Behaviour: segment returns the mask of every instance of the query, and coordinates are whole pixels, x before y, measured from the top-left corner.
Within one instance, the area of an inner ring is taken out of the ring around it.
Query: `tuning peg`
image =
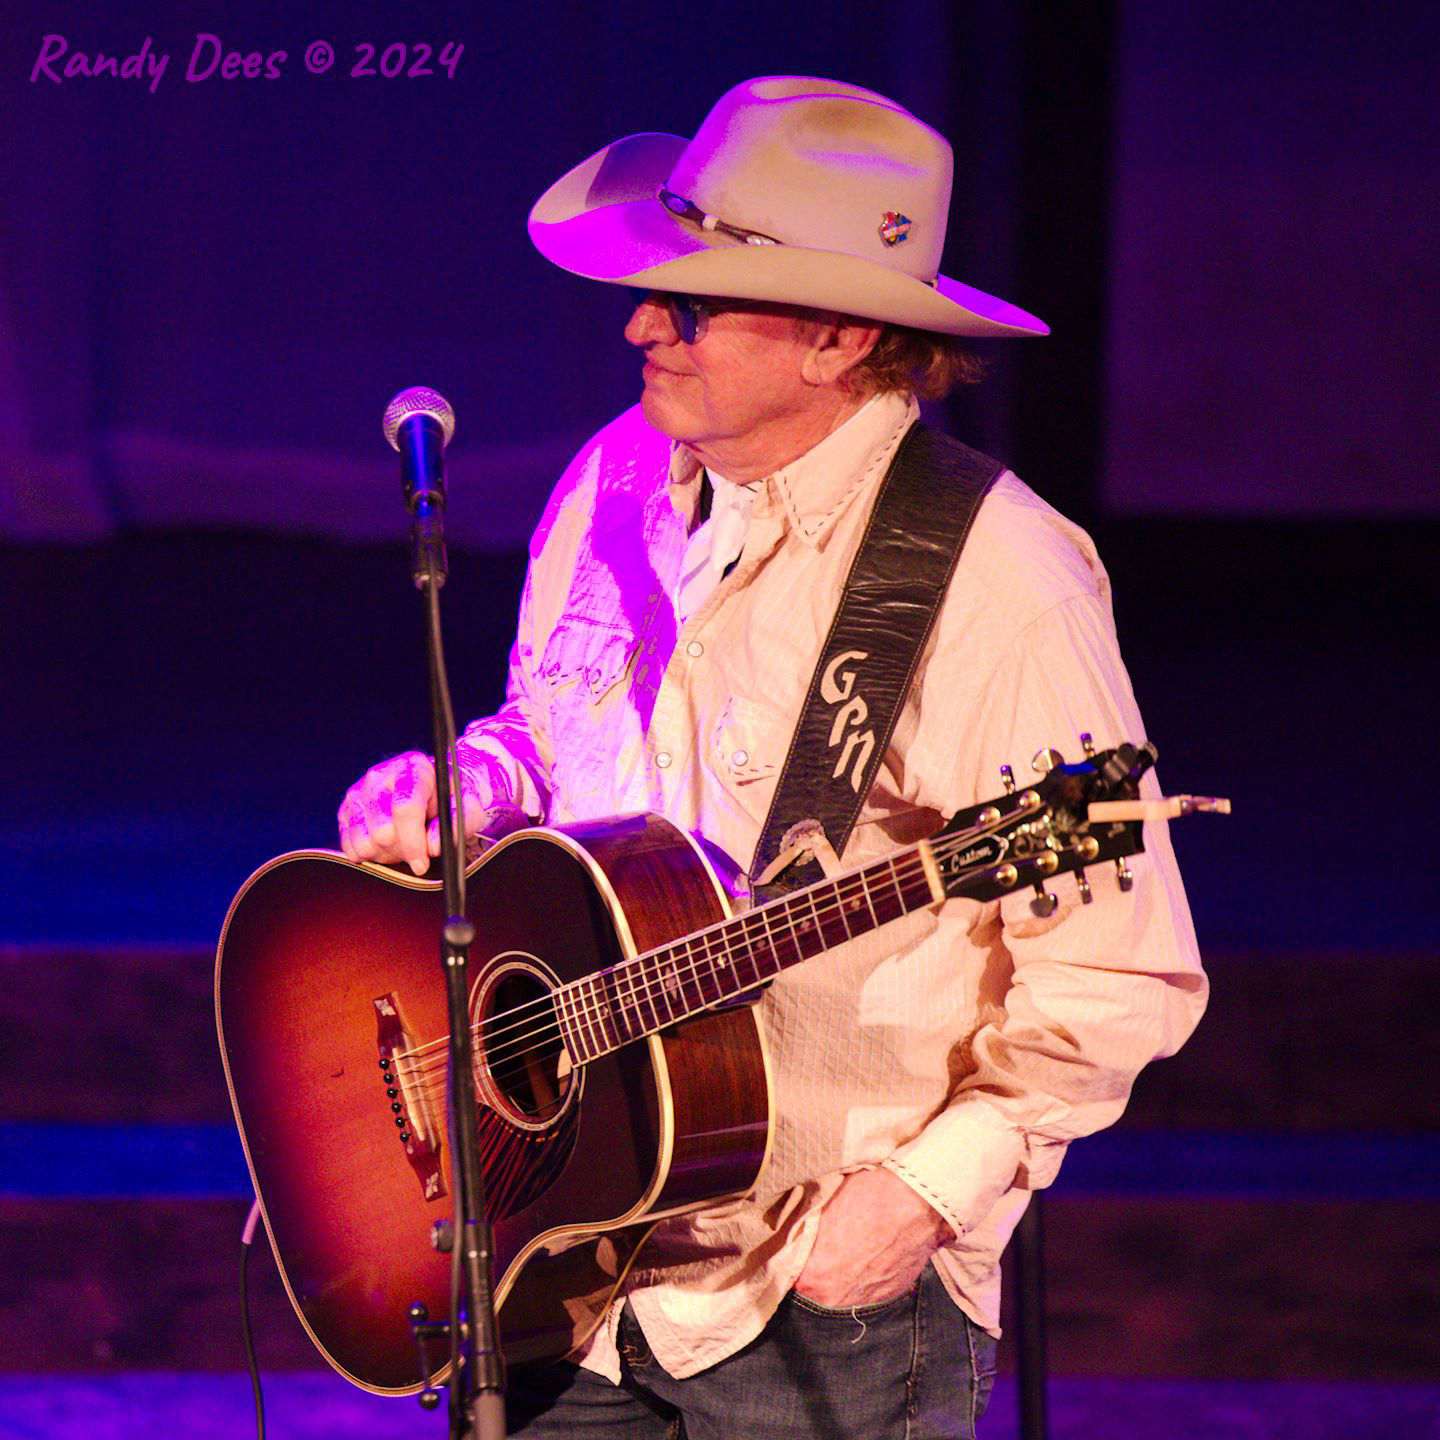
[[[1047,918],[1055,913],[1059,903],[1057,896],[1045,890],[1042,884],[1038,883],[1034,886],[1036,896],[1030,900],[1029,905],[1032,913],[1041,918]]]
[[[1083,870],[1076,871],[1076,884],[1083,904],[1093,904],[1093,894],[1087,878]]]
[[[1003,785],[1006,793],[1014,793],[1016,785],[1012,767],[1008,764],[1001,764],[1000,771]]]
[[[1129,868],[1126,861],[1123,857],[1115,860],[1117,879],[1119,887],[1122,892],[1128,892],[1132,890],[1134,882],[1133,872]]]
[[[1096,752],[1091,733],[1087,732],[1081,732],[1080,739],[1085,756],[1090,759],[1094,758]]]
[[[1059,751],[1051,747],[1046,747],[1036,753],[1032,761],[1032,768],[1036,773],[1047,774],[1064,763],[1063,757]]]

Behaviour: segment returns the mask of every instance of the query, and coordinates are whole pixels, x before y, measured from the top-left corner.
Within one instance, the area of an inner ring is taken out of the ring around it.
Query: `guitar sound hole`
[[[560,1035],[549,984],[531,969],[507,969],[487,987],[480,1030],[485,1068],[496,1099],[519,1122],[541,1126],[558,1114],[564,1104],[573,1080]]]

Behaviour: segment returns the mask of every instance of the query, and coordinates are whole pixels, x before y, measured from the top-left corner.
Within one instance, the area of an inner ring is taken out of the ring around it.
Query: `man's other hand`
[[[336,816],[340,824],[340,847],[351,860],[372,860],[383,865],[407,864],[420,877],[431,867],[431,858],[441,852],[441,833],[435,817],[435,761],[415,749],[370,768],[349,788]],[[464,773],[465,835],[475,835],[485,818],[492,796],[475,794],[475,775]]]
[[[838,1309],[884,1302],[906,1293],[935,1251],[955,1237],[950,1225],[909,1186],[889,1171],[876,1168],[848,1174],[821,1212],[814,1248],[794,1287],[800,1294],[820,1305]]]
[[[375,766],[350,787],[337,812],[340,846],[347,858],[382,863],[405,863],[419,876],[427,872],[432,856],[439,853],[435,771],[432,759],[420,752],[411,750]],[[466,800],[467,819],[474,802]]]

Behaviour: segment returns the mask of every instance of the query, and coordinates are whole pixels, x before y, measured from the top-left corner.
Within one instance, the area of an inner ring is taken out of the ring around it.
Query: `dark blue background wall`
[[[637,393],[616,296],[542,263],[523,235],[528,205],[549,180],[610,137],[647,127],[689,132],[725,86],[767,70],[830,73],[889,92],[954,136],[958,174],[946,269],[1049,317],[1052,341],[986,347],[994,378],[956,407],[951,422],[1095,529],[1116,578],[1122,638],[1170,785],[1235,792],[1235,818],[1177,831],[1206,938],[1278,944],[1429,944],[1423,856],[1381,854],[1368,815],[1387,785],[1428,769],[1436,491],[1434,133],[1425,85],[1438,49],[1429,7],[1309,8],[1301,25],[1284,6],[908,4],[750,5],[305,6],[265,15],[231,0],[96,7],[25,2],[0,13],[0,561],[3,570],[6,794],[0,844],[11,866],[0,931],[14,938],[211,938],[233,886],[269,852],[326,839],[337,794],[376,755],[422,741],[424,721],[395,472],[377,432],[387,396],[421,380],[444,389],[461,417],[452,457],[452,656],[463,710],[494,701],[525,538],[557,469],[580,439]],[[29,78],[47,33],[88,54],[170,53],[161,82]],[[350,78],[357,43],[463,43],[454,78]],[[279,80],[183,80],[199,31],[237,50],[288,50]],[[311,76],[302,53],[317,38],[334,44],[336,69]]]

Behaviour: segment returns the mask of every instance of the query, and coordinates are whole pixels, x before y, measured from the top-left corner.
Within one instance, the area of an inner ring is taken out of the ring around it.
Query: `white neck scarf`
[[[729,565],[741,555],[747,535],[755,498],[755,488],[734,484],[712,470],[707,470],[713,493],[710,515],[690,536],[683,558],[676,606],[678,619],[682,625],[700,608],[718,585]]]

